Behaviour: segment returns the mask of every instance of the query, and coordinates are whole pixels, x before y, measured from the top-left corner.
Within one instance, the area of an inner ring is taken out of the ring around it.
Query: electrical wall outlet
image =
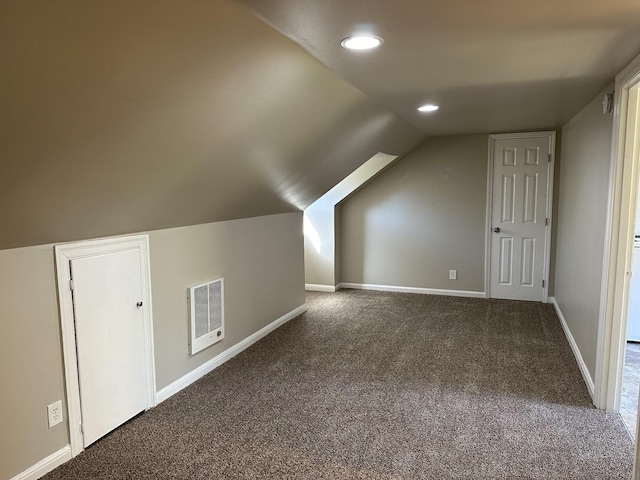
[[[61,399],[47,406],[48,418],[48,423],[49,429],[56,425],[63,421],[63,417],[62,404]]]
[[[449,270],[449,279],[452,280],[456,280],[457,278],[457,270]]]

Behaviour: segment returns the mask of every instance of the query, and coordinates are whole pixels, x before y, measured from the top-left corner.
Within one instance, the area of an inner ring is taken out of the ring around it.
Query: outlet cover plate
[[[62,404],[61,399],[47,406],[48,418],[48,423],[49,429],[56,425],[63,421],[63,417]]]
[[[457,278],[457,270],[450,270],[449,273],[449,279],[452,280],[456,280]]]

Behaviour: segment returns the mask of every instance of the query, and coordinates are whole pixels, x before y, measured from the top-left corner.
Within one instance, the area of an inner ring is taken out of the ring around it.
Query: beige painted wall
[[[562,157],[559,171],[558,206],[554,295],[584,360],[592,379],[595,375],[598,323],[609,173],[611,140],[613,120],[611,116],[602,114],[602,97],[605,91],[611,91],[613,84],[597,96],[562,129]]]
[[[150,232],[150,246],[157,386],[159,390],[269,323],[304,303],[304,287],[302,213],[290,213]],[[0,314],[3,330],[0,340],[0,381],[2,386],[0,418],[0,479],[11,478],[68,444],[67,423],[47,429],[46,405],[64,397],[63,366],[54,263],[53,244],[0,251]],[[189,285],[219,277],[225,276],[226,339],[210,348],[189,358],[186,290]]]
[[[150,238],[151,270],[152,279],[157,378],[157,388],[160,389],[285,314],[305,303],[302,224],[302,213],[293,213],[151,232]],[[188,334],[186,292],[188,286],[219,277],[225,278],[225,339],[192,357],[188,356]]]
[[[0,225],[0,249],[199,224],[302,210],[378,151],[406,153],[424,137],[424,133],[354,88],[298,45],[231,0],[191,0],[169,1],[143,0],[75,1],[30,0],[2,2],[0,21],[0,63],[3,68],[0,125]]]
[[[46,405],[64,398],[64,382],[62,366],[60,323],[58,314],[53,247],[49,245],[6,250],[0,250],[0,321],[2,325],[0,342],[0,479],[7,479],[31,466],[69,443],[66,422],[48,430]]]
[[[484,291],[485,217],[486,199],[488,135],[470,135],[432,138],[427,140],[343,203],[341,215],[342,282],[472,291]],[[448,280],[449,269],[458,269],[458,281]]]

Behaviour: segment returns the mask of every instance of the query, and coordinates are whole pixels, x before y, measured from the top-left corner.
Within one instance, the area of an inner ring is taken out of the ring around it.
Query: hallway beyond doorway
[[[638,398],[640,383],[640,343],[632,342],[626,342],[625,361],[623,376],[623,384],[620,411],[620,413],[633,439],[635,440],[637,429],[638,405]]]

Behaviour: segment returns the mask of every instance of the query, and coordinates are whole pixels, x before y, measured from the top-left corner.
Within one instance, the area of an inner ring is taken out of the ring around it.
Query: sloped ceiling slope
[[[229,0],[155,0],[65,1],[35,0],[4,2],[0,8],[0,60],[3,71],[0,92],[0,249],[301,210],[377,152],[403,154],[418,143],[424,134],[350,85],[290,40],[255,17],[249,10]]]
[[[528,0],[404,0],[400,1],[324,0],[237,0],[255,10],[266,21],[298,43],[352,84],[429,135],[440,135],[530,130],[562,126],[611,82],[612,78],[640,52],[640,2],[636,0]],[[384,44],[378,49],[368,52],[350,52],[340,47],[340,40],[353,33],[372,33],[384,38]],[[416,108],[427,101],[441,106],[437,114],[423,115]]]

